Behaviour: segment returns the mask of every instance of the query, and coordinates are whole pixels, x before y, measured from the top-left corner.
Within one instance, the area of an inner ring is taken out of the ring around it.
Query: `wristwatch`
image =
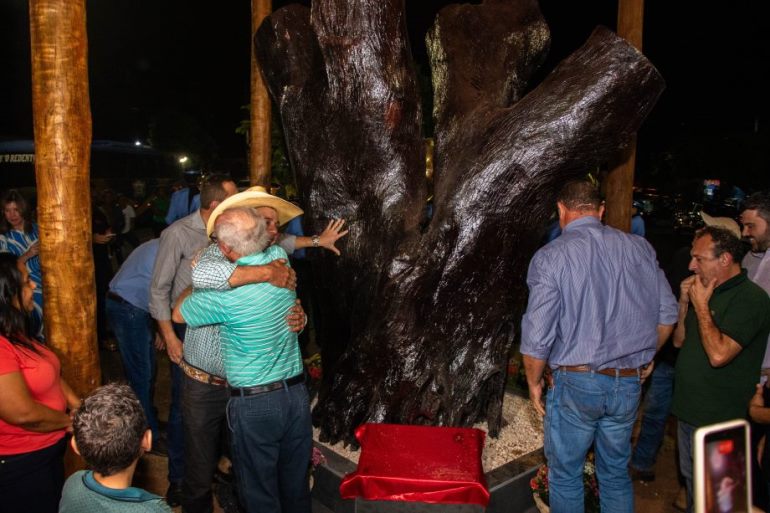
[[[314,247],[319,247],[320,245],[320,237],[317,235],[313,235],[311,238],[313,248]]]

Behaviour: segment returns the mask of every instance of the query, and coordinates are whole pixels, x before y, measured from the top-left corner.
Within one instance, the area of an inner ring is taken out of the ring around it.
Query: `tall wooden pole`
[[[263,81],[259,65],[256,58],[253,37],[265,17],[269,15],[272,10],[272,0],[252,0],[252,28],[251,51],[251,102],[250,117],[251,121],[249,134],[250,144],[249,162],[250,166],[250,180],[252,185],[262,185],[269,188],[271,177],[271,105],[267,90]]]
[[[608,225],[629,232],[631,225],[631,212],[633,197],[633,188],[636,152],[636,136],[634,135],[628,146],[607,176],[605,184],[606,204],[606,221]],[[639,50],[642,51],[642,43],[644,0],[619,0],[617,30],[618,35],[626,39]]]
[[[81,397],[100,384],[100,372],[95,329],[95,292],[94,269],[91,245],[91,209],[89,181],[90,150],[92,130],[89,100],[85,0],[30,0],[33,117],[34,123],[35,156],[44,300],[44,318],[47,342],[61,358],[63,377]]]

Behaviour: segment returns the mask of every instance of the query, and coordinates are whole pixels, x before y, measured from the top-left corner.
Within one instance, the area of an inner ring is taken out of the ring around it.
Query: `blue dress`
[[[0,235],[0,252],[7,252],[19,257],[28,251],[31,246],[39,240],[39,229],[37,224],[33,223],[31,232],[27,233],[19,230],[12,229],[5,233]],[[33,331],[37,336],[42,337],[42,313],[43,301],[41,268],[39,254],[27,260],[26,267],[29,273],[30,277],[36,285],[33,296],[34,302],[34,308],[32,312],[33,326],[32,324]]]

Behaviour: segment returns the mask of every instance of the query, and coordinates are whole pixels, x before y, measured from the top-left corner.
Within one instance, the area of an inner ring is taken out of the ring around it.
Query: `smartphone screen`
[[[748,461],[749,448],[748,426],[745,421],[732,421],[701,428],[696,433],[696,482],[696,511],[704,513],[719,513],[746,512],[750,511],[750,471]]]

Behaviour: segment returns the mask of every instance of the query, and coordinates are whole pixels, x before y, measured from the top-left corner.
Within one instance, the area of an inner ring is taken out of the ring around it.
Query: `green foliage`
[[[287,156],[288,152],[286,147],[282,124],[276,108],[272,107],[271,112],[271,178],[272,183],[281,185],[284,191],[290,189],[296,191],[296,179]],[[235,130],[236,133],[245,137],[247,146],[248,147],[250,143],[249,135],[251,126],[250,113],[250,105],[244,105],[240,107],[246,114],[245,119],[242,119]]]

